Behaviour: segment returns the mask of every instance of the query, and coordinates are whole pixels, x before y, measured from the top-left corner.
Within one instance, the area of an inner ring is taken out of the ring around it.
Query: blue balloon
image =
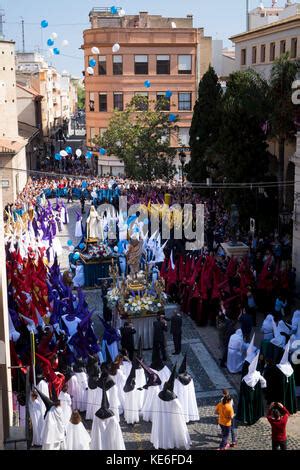
[[[70,156],[72,153],[72,149],[69,145],[68,148],[67,146],[65,150]]]
[[[170,114],[169,117],[169,121],[171,122],[175,122],[177,117],[175,114]]]
[[[106,150],[104,148],[100,148],[99,152],[100,152],[101,155],[105,155],[106,154]]]
[[[114,15],[118,13],[118,10],[116,6],[112,6],[110,9],[111,13]]]
[[[53,52],[55,55],[59,55],[60,54],[60,50],[57,48],[55,48],[54,47]]]
[[[74,260],[76,261],[80,259],[80,255],[77,251],[74,255]]]
[[[145,87],[149,88],[150,86],[151,88],[151,82],[148,80],[147,79],[144,83]]]
[[[145,225],[148,225],[149,223],[148,218],[146,218],[143,220],[143,224]]]
[[[92,159],[93,153],[92,151],[88,151],[86,154],[86,158],[90,159],[91,157]]]
[[[93,58],[89,60],[89,66],[94,68],[95,67],[96,67],[97,62],[95,62],[97,61]]]
[[[60,161],[61,160],[61,156],[58,152],[56,155],[55,153],[55,160]]]
[[[47,20],[43,20],[42,22],[41,20],[41,27],[43,28],[47,28],[48,27],[48,23]]]
[[[171,98],[172,94],[173,95],[172,91],[168,90],[167,90],[165,95],[167,98]]]
[[[82,183],[82,188],[86,188],[87,187],[87,183],[88,182],[84,181]]]
[[[50,47],[54,45],[54,40],[50,38],[49,38],[47,42],[47,45]]]
[[[79,244],[79,247],[82,251],[85,247],[85,244],[84,243],[80,243],[82,244]]]
[[[68,240],[67,243],[68,246],[72,246],[73,244],[72,240]]]

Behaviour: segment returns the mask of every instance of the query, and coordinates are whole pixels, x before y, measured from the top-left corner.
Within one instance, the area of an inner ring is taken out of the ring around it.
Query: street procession
[[[6,0],[0,10],[0,210],[0,449],[11,452],[68,451],[108,451],[106,463],[143,467],[141,451],[151,451],[151,464],[193,464],[201,451],[232,454],[249,450],[249,456],[275,450],[300,451],[300,240],[299,233],[300,102],[300,3],[289,1],[227,1],[231,13],[225,26],[225,1],[211,6],[199,1],[152,6],[145,0],[111,7],[91,1],[81,5],[53,0],[53,12],[34,0],[31,13],[25,5],[19,10]]]

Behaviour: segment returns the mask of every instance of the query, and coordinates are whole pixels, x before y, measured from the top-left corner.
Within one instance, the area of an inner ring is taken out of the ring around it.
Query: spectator
[[[235,418],[235,414],[234,417],[232,419],[232,423],[230,431],[231,433],[231,437],[232,443],[231,441],[230,447],[235,447],[237,444],[236,430],[237,428]],[[230,397],[229,391],[227,389],[223,389],[223,395],[222,400],[225,396],[229,396]],[[231,399],[231,403],[233,410],[234,403],[232,397]]]
[[[251,286],[248,286],[247,297],[247,298],[248,313],[251,315],[252,319],[253,326],[255,327],[257,326],[256,322],[256,318],[257,308],[256,303]]]
[[[275,309],[274,307],[275,313],[275,321],[277,322],[282,319],[285,315],[285,310],[284,310],[287,306],[287,302],[283,295],[281,294],[276,298],[275,305]]]
[[[234,411],[232,405],[232,400],[230,395],[224,395],[220,403],[219,402],[215,409],[215,412],[218,416],[218,424],[220,425],[222,434],[222,439],[218,450],[226,450],[230,445],[228,441],[232,424],[232,420],[234,416]]]
[[[271,425],[272,431],[272,450],[287,450],[287,443],[286,428],[288,420],[289,415],[288,411],[282,403],[274,402],[270,405],[267,417],[268,420]]]

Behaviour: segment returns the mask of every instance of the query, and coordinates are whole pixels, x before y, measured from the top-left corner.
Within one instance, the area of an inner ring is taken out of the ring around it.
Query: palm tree
[[[278,188],[279,210],[282,210],[284,198],[283,185],[279,183],[284,181],[285,146],[287,141],[292,140],[295,136],[296,131],[294,122],[295,116],[295,106],[292,102],[292,85],[295,79],[300,63],[297,61],[290,60],[288,53],[278,58],[272,67],[270,79],[270,99],[272,106],[272,110],[270,119],[271,129],[271,137],[275,138],[278,144],[279,149],[278,162],[278,178],[279,186]]]

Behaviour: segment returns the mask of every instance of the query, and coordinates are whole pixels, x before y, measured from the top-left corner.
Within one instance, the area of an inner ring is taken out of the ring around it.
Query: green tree
[[[238,72],[231,74],[223,101],[222,112],[222,120],[218,140],[210,150],[216,169],[215,177],[220,181],[233,184],[247,183],[265,181],[267,177],[269,156],[267,138],[263,125],[266,121],[269,113],[268,90],[268,84],[254,71],[250,69],[244,72]],[[246,223],[251,216],[255,216],[257,209],[257,190],[228,188],[224,190],[224,200],[227,207],[234,203],[239,206],[242,221]]]
[[[82,86],[78,86],[77,90],[78,102],[78,109],[83,110],[85,109],[85,90]]]
[[[158,178],[169,179],[173,177],[175,173],[174,159],[176,154],[176,149],[170,147],[170,137],[172,133],[176,131],[177,115],[172,122],[169,113],[163,112],[166,108],[167,100],[163,99],[153,102],[149,102],[145,97],[139,96],[135,96],[124,111],[115,111],[109,123],[108,129],[102,136],[98,135],[93,141],[95,145],[106,148],[108,155],[114,155],[124,162],[125,172],[128,177],[143,180],[150,181]]]
[[[199,84],[198,98],[194,107],[194,112],[190,132],[191,162],[185,167],[188,173],[188,179],[193,182],[197,182],[204,181],[210,174],[209,169],[212,163],[209,150],[211,146],[215,143],[218,138],[221,119],[222,90],[214,69],[210,66],[208,70],[203,77]]]
[[[278,182],[284,181],[284,172],[285,150],[286,142],[295,138],[296,129],[294,121],[295,119],[295,106],[292,102],[292,84],[295,80],[297,71],[300,65],[299,62],[290,60],[288,53],[278,58],[272,67],[270,79],[270,100],[272,107],[270,117],[270,136],[276,139],[279,148],[278,163]],[[278,185],[279,209],[283,208],[283,185]]]

